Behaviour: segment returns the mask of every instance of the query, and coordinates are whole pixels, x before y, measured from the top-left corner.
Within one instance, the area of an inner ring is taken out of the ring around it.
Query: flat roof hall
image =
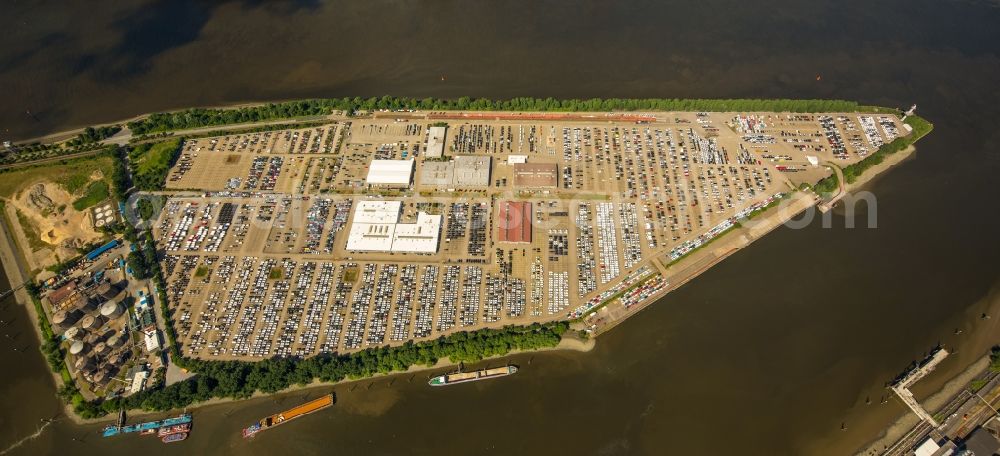
[[[356,207],[346,247],[347,251],[362,252],[427,253],[437,253],[442,216],[418,212],[416,223],[398,223],[402,203],[398,201],[360,201]]]
[[[415,161],[411,159],[409,160],[372,160],[365,180],[366,184],[376,186],[407,187],[410,185]]]

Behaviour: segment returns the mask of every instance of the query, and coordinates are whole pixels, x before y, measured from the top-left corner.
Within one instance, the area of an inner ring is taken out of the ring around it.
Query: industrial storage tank
[[[93,378],[93,382],[97,384],[103,385],[109,381],[111,377],[111,373],[106,369],[102,369],[95,374],[94,374]]]
[[[92,359],[88,357],[79,357],[76,361],[74,365],[76,371],[84,373],[88,373],[93,372],[96,366]]]
[[[80,341],[76,341],[71,344],[70,349],[70,354],[76,356],[81,355],[86,350],[87,346],[86,342]]]
[[[94,353],[98,354],[102,354],[106,353],[109,349],[109,348],[106,343],[102,342],[101,342],[94,346]]]
[[[97,302],[94,300],[89,298],[82,294],[77,294],[72,302],[72,306],[78,308],[85,313],[90,312],[96,309]]]
[[[92,346],[101,341],[101,339],[102,339],[100,335],[95,333],[88,333],[82,340],[86,343]]]
[[[124,313],[124,306],[119,303],[112,301],[106,301],[100,308],[100,314],[104,317],[110,320],[116,319]]]
[[[85,333],[78,327],[73,326],[66,330],[64,334],[65,339],[72,341],[78,341],[82,339]]]
[[[82,319],[81,324],[81,328],[91,331],[95,330],[100,327],[103,323],[102,319],[98,316],[92,315],[87,315]]]
[[[68,328],[78,321],[81,315],[79,311],[75,309],[70,310],[64,310],[57,312],[53,315],[52,322],[57,328],[64,329]]]
[[[118,347],[124,345],[125,341],[124,337],[120,335],[112,335],[106,342],[107,345],[111,347]]]
[[[95,291],[96,295],[106,300],[110,300],[114,298],[119,292],[118,288],[114,286],[107,282],[99,284]]]

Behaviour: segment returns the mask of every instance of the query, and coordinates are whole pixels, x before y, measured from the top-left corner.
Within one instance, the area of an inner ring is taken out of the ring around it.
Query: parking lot
[[[431,120],[378,118],[355,118],[313,128],[205,138],[185,142],[181,157],[168,178],[168,188],[207,190],[206,197],[171,197],[154,225],[183,349],[191,356],[247,359],[346,351],[436,337],[455,331],[563,318],[583,304],[624,289],[622,283],[663,269],[663,258],[674,258],[732,223],[734,217],[829,171],[812,163],[853,163],[903,132],[895,116],[844,114],[831,115],[703,113],[662,113],[651,123],[594,120],[590,122],[460,120],[448,123],[443,160],[458,154],[488,155],[493,158],[487,185],[457,193],[411,189],[380,189],[364,183],[372,159],[416,159],[418,177]],[[358,202],[373,199],[401,201],[400,223],[413,223],[419,211],[443,216],[436,253],[346,252],[346,240]],[[501,243],[496,222],[502,201],[529,201],[532,235]],[[514,187],[514,163],[555,164],[556,177],[530,180],[535,187]],[[627,307],[656,294],[666,283],[653,279],[618,299]]]

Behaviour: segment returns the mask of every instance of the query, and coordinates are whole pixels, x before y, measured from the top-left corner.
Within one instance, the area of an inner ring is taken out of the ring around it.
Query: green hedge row
[[[605,99],[565,99],[520,97],[504,100],[465,97],[454,99],[393,97],[385,96],[368,98],[353,97],[303,100],[248,107],[224,109],[193,108],[175,112],[152,114],[145,118],[127,124],[134,135],[219,125],[254,122],[297,117],[328,115],[337,110],[350,114],[359,110],[466,110],[489,111],[555,111],[559,112],[586,111],[592,112],[654,110],[659,111],[759,111],[782,112],[824,112],[887,111],[883,108],[862,106],[855,102],[842,100],[784,99],[662,99],[658,98],[632,99],[613,98]]]
[[[896,138],[891,142],[883,145],[874,153],[855,163],[842,168],[845,180],[849,184],[854,182],[868,169],[881,163],[889,156],[907,148],[933,130],[933,124],[918,116],[912,115],[906,118],[904,122],[914,130],[911,134]],[[832,193],[837,190],[839,183],[836,173],[817,182],[812,188],[818,193]]]

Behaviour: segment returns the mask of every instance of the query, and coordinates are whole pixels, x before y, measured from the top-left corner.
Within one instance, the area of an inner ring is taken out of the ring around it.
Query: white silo
[[[112,301],[106,301],[100,308],[100,314],[107,319],[110,320],[116,319],[124,313],[124,307],[119,303]]]
[[[80,341],[76,341],[71,344],[69,353],[72,355],[77,356],[81,355],[86,350],[87,346],[86,342]]]

